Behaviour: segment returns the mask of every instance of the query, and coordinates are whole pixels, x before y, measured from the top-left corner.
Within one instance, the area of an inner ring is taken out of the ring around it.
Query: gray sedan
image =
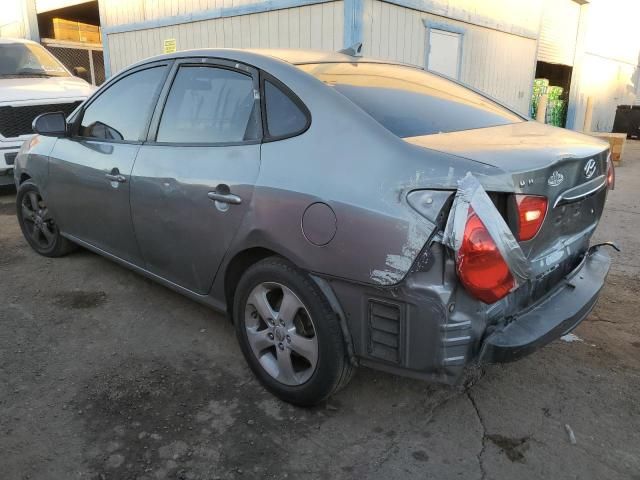
[[[466,87],[414,67],[354,56],[355,52],[193,50],[147,59],[116,75],[67,118],[57,111],[34,120],[35,135],[22,149],[16,161],[17,213],[24,236],[36,252],[51,257],[65,256],[80,245],[196,300],[230,315],[246,361],[264,386],[282,399],[300,405],[316,404],[347,384],[358,364],[421,379],[455,383],[470,363],[513,361],[573,329],[592,310],[609,269],[610,259],[600,246],[588,245],[615,179],[607,145],[590,137],[533,122]]]

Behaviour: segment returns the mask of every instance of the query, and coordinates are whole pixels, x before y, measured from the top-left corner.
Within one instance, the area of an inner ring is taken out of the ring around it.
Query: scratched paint
[[[375,283],[386,284],[397,283],[402,280],[411,267],[414,260],[424,246],[424,240],[431,233],[432,227],[426,228],[416,220],[409,224],[407,231],[407,238],[406,242],[403,246],[400,253],[391,253],[386,256],[385,269],[374,269],[371,273],[371,278]]]

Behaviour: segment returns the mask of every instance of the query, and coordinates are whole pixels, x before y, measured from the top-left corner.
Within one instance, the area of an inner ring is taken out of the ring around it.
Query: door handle
[[[110,173],[105,174],[105,176],[109,181],[114,182],[122,183],[126,182],[126,177],[120,173],[118,169],[114,168]]]
[[[238,205],[242,203],[242,199],[238,196],[230,193],[225,194],[214,191],[207,194],[208,198],[215,201],[229,204]]]
[[[231,193],[230,188],[227,184],[219,184],[214,191],[208,193],[208,198],[215,201],[228,204],[239,205],[242,201],[241,197],[238,196]]]

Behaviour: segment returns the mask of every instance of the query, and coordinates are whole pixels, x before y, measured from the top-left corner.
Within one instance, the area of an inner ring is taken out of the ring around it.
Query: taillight
[[[615,170],[613,162],[611,158],[611,156],[609,156],[607,160],[607,186],[610,190],[614,190],[615,186]]]
[[[505,261],[485,226],[472,208],[470,208],[462,242],[457,259],[457,272],[462,283],[471,295],[488,304],[494,303],[508,294],[514,286],[514,279]]]
[[[523,241],[530,240],[536,236],[544,220],[547,209],[547,201],[546,197],[529,195],[515,195],[518,213],[518,240]]]

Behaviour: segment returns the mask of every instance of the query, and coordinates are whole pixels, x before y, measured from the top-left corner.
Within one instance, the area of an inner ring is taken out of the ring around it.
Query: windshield
[[[402,138],[457,131],[468,130],[515,123],[525,121],[522,117],[491,100],[457,83],[413,67],[397,65],[366,63],[330,63],[297,65],[303,70],[331,86],[365,111],[386,128],[396,135]]]
[[[38,44],[26,43],[0,43],[0,77],[66,76],[70,75],[61,63],[50,53],[45,48]]]

